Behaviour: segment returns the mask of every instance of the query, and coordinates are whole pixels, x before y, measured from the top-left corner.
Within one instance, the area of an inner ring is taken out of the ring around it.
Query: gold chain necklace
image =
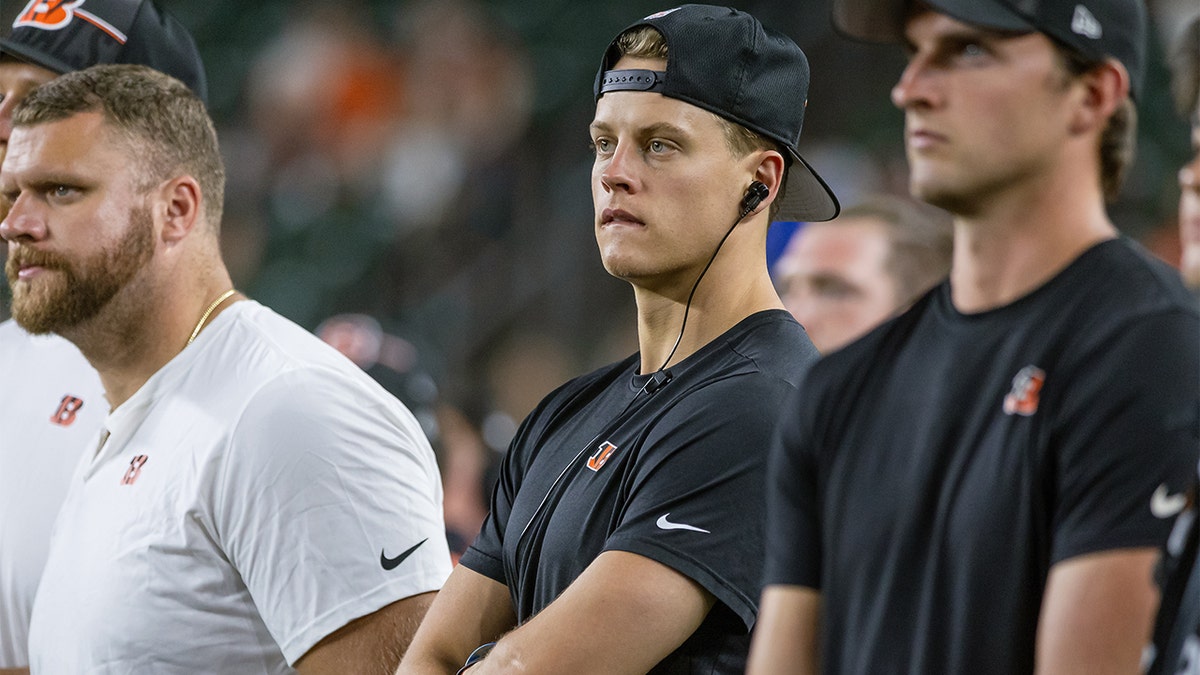
[[[187,341],[187,345],[192,344],[210,316],[219,305],[238,292],[234,287],[221,294],[215,301],[213,301],[208,307],[202,315],[199,320]]]

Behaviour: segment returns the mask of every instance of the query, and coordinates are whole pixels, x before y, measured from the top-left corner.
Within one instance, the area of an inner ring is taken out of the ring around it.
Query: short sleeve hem
[[[508,585],[502,561],[481,551],[472,545],[461,556],[459,563],[469,569],[492,579],[504,585]]]
[[[371,614],[393,603],[409,597],[438,590],[444,581],[436,575],[421,572],[382,584],[362,595],[335,607],[318,616],[291,638],[281,643],[280,648],[289,665],[294,667],[295,663],[323,639],[354,620]]]

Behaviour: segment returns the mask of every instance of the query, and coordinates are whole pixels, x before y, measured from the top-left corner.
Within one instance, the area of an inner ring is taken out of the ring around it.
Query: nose
[[[636,154],[629,143],[618,142],[616,149],[601,168],[600,180],[606,191],[610,192],[620,190],[628,192],[636,191],[637,187],[636,175],[633,164],[637,161]]]
[[[14,202],[8,203],[0,196],[0,239],[11,242],[21,239],[32,240],[42,240],[46,234],[45,220],[28,206],[28,198],[19,195]]]
[[[1179,171],[1178,176],[1178,180],[1181,191],[1187,192],[1190,191],[1200,194],[1200,150],[1198,150],[1189,163],[1184,165]]]
[[[920,106],[932,106],[936,102],[931,81],[933,75],[930,65],[915,55],[909,62],[891,91],[891,100],[896,107],[902,110]]]

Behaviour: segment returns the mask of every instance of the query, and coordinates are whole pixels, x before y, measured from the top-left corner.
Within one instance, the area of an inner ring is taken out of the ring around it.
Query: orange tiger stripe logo
[[[1011,391],[1004,399],[1003,409],[1006,414],[1013,415],[1030,416],[1036,412],[1040,401],[1040,392],[1044,384],[1046,375],[1040,368],[1031,365],[1022,368],[1014,378]]]
[[[587,467],[593,471],[599,471],[608,460],[617,447],[610,442],[605,441],[590,457],[587,462]]]
[[[31,0],[14,23],[12,27],[28,26],[51,30],[56,30],[65,27],[74,17],[74,10],[86,0]]]
[[[105,33],[121,44],[125,44],[127,37],[124,33],[97,15],[81,9],[87,0],[31,0],[22,11],[13,24],[13,28],[29,27],[47,30],[59,30],[65,28],[77,17],[91,24]]]

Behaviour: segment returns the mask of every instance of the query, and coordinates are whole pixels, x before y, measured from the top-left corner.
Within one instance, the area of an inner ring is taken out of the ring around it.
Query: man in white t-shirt
[[[28,625],[36,589],[46,557],[50,530],[67,489],[68,481],[88,439],[94,435],[108,409],[99,378],[74,345],[58,336],[30,336],[11,321],[0,323],[0,413],[0,673],[23,672],[28,663]]]
[[[28,672],[28,627],[34,596],[46,557],[50,530],[66,491],[69,478],[88,439],[95,433],[108,410],[99,377],[73,344],[56,335],[31,336],[10,319],[0,324],[0,447],[0,675]],[[85,11],[32,0],[17,17],[10,33],[0,40],[0,159],[2,163],[11,130],[12,110],[33,88],[62,74],[99,63],[118,62],[141,63],[177,77],[203,98],[207,88],[199,52],[186,30],[176,19],[147,0],[89,0]],[[0,220],[6,209],[0,202]]]
[[[233,289],[218,247],[224,176],[214,128],[199,98],[180,82],[143,66],[107,65],[68,74],[39,87],[14,110],[14,129],[0,174],[0,194],[12,204],[0,231],[10,248],[6,269],[17,323],[32,333],[56,332],[75,344],[99,374],[112,410],[76,471],[54,531],[30,626],[30,666],[37,673],[391,673],[450,567],[441,512],[441,491],[433,453],[411,413],[336,350]]]

